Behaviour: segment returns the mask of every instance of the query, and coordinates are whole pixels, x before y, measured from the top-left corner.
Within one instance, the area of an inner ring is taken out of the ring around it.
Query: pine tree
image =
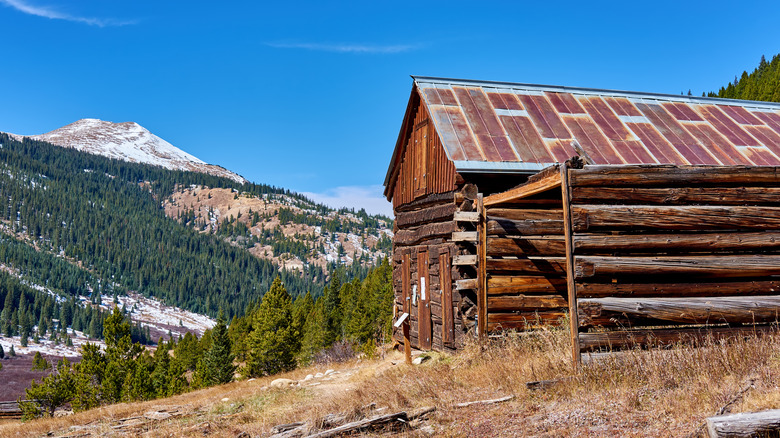
[[[3,359],[5,356],[5,352],[1,344],[0,347],[0,359]]]
[[[16,357],[16,353],[15,352],[14,347],[12,344],[9,351],[9,356],[12,357]]]
[[[45,414],[52,416],[57,408],[71,401],[75,392],[74,380],[71,366],[67,359],[63,359],[58,363],[56,372],[51,373],[38,384],[33,380],[30,387],[25,392],[26,398],[29,402],[21,402],[21,396],[19,405],[23,412],[23,418],[27,419],[39,417]]]
[[[45,371],[51,367],[48,362],[44,359],[39,351],[36,352],[33,358],[31,370],[35,371],[37,370],[41,371]]]
[[[292,313],[292,303],[289,295],[278,277],[274,281],[270,289],[264,296],[258,309],[250,339],[250,349],[248,361],[244,374],[248,376],[255,376],[270,375],[294,369],[296,364],[295,357],[300,348],[299,334],[295,331]]]
[[[203,368],[202,383],[206,386],[228,383],[233,380],[236,367],[233,362],[234,356],[231,350],[231,342],[224,319],[224,315],[221,310],[217,319],[217,325],[211,330],[211,345],[203,357]]]

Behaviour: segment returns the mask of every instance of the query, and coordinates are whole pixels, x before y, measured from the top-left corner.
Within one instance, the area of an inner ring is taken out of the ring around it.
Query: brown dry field
[[[344,414],[347,421],[361,418],[364,406],[374,403],[386,413],[432,406],[437,410],[407,430],[373,431],[371,436],[524,437],[692,437],[705,420],[726,406],[733,413],[780,407],[780,334],[708,342],[695,348],[684,344],[662,350],[634,350],[587,361],[578,374],[572,372],[567,331],[545,330],[525,335],[511,334],[484,344],[472,343],[455,355],[433,353],[431,359],[418,366],[406,366],[400,353],[388,350],[380,359],[348,362],[298,370],[284,375],[232,383],[157,401],[113,405],[60,418],[0,424],[0,437],[68,436],[146,436],[150,437],[207,436],[213,437],[270,436],[272,426],[301,420],[319,428],[328,414]],[[309,373],[324,372],[327,367],[339,371],[329,379],[314,379],[286,389],[268,389],[272,379],[282,377],[300,381]],[[499,398],[511,394],[515,399],[501,403],[457,408],[459,402]],[[542,390],[528,390],[526,382],[561,378],[558,384]],[[164,409],[174,416],[156,420],[149,413]]]

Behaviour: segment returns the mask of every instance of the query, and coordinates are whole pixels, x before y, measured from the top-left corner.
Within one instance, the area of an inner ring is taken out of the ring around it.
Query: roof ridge
[[[427,83],[502,88],[512,88],[533,91],[561,92],[575,94],[598,95],[620,96],[636,98],[644,98],[693,103],[717,103],[747,107],[780,109],[780,103],[774,102],[732,99],[712,97],[705,97],[646,92],[566,86],[496,81],[475,80],[411,75],[415,83]]]

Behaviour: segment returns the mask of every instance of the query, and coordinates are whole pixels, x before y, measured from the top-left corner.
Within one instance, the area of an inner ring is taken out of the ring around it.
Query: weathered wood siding
[[[767,167],[586,166],[569,170],[574,279],[580,348],[584,350],[620,347],[640,342],[660,343],[673,342],[683,337],[694,337],[704,328],[717,328],[717,333],[724,335],[749,328],[754,324],[767,324],[780,320],[780,197],[780,169]]]
[[[558,188],[520,199],[507,196],[507,201],[489,206],[485,210],[487,238],[486,243],[486,256],[487,332],[507,329],[526,329],[546,324],[558,324],[564,316],[568,305],[566,294],[565,250],[561,192]],[[533,177],[528,184],[537,183]]]
[[[414,116],[405,128],[406,135],[405,139],[406,145],[393,179],[393,191],[392,200],[394,208],[407,204],[415,200],[431,194],[437,194],[450,192],[456,189],[455,178],[455,169],[453,163],[446,157],[446,153],[424,106],[420,104],[419,96],[415,98]]]

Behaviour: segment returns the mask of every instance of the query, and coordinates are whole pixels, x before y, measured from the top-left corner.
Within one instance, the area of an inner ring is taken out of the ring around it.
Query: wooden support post
[[[404,347],[405,361],[410,366],[412,361],[411,352],[410,325],[411,315],[411,291],[410,282],[411,278],[410,267],[410,254],[406,253],[403,254],[402,271],[402,308],[405,313],[409,315],[403,323],[402,327],[404,339]]]
[[[402,326],[403,330],[404,342],[404,350],[405,362],[408,366],[412,364],[411,346],[410,339],[410,327],[409,318],[406,319],[408,320],[404,322]]]
[[[573,365],[576,373],[581,368],[581,353],[579,343],[579,330],[578,311],[575,280],[574,282],[575,266],[574,260],[570,196],[570,190],[568,174],[569,166],[568,161],[561,165],[561,186],[563,205],[563,216],[565,240],[566,264],[566,273],[568,296],[569,313],[572,348]]]
[[[486,339],[488,323],[487,318],[488,313],[486,267],[487,228],[486,226],[487,218],[483,201],[483,195],[479,194],[477,198],[477,209],[480,213],[480,220],[478,224],[478,236],[479,240],[478,249],[478,262],[477,264],[478,278],[478,334],[481,340]]]

